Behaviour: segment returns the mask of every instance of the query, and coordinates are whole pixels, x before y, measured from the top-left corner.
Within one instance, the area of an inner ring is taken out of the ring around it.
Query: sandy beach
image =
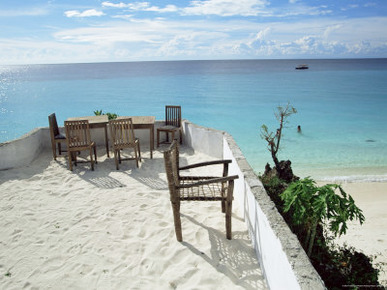
[[[365,182],[361,183],[343,183],[342,185],[345,191],[353,197],[357,206],[364,211],[363,212],[366,219],[362,226],[357,222],[350,222],[347,233],[338,240],[341,244],[345,243],[370,256],[377,256],[374,260],[374,265],[379,264],[379,267],[385,272],[380,272],[379,277],[379,281],[382,285],[387,286],[387,183],[383,182]]]
[[[62,157],[54,161],[50,152],[44,152],[32,164],[16,169],[0,171],[0,289],[216,289],[267,289],[237,203],[233,202],[233,241],[226,240],[224,218],[218,202],[186,202],[182,204],[182,225],[184,242],[180,243],[176,241],[162,155],[161,151],[155,151],[153,160],[149,158],[149,151],[144,150],[142,165],[137,169],[134,161],[125,161],[117,172],[113,158],[107,159],[102,148],[94,171],[90,170],[89,164],[79,164],[72,173],[68,170],[66,160]],[[208,156],[182,148],[181,164],[209,160]]]

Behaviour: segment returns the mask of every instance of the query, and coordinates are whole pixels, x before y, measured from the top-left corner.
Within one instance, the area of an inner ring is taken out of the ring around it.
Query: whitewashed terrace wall
[[[239,179],[235,183],[234,197],[243,209],[245,221],[255,250],[268,285],[270,289],[325,289],[324,283],[312,265],[296,236],[292,233],[266,192],[262,184],[245,158],[232,136],[224,132],[198,126],[187,121],[184,124],[184,139],[186,144],[198,151],[220,158],[229,159],[233,161],[229,171],[230,175],[238,175]]]

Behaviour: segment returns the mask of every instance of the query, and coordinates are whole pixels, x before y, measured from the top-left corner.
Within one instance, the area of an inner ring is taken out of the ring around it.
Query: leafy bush
[[[107,115],[109,120],[115,119],[119,116],[117,114],[113,113],[103,113],[103,111],[101,110],[98,110],[94,111],[94,114],[97,116],[103,115]]]
[[[365,220],[361,212],[356,206],[352,198],[344,192],[339,185],[331,184],[320,187],[316,186],[314,181],[310,178],[297,181],[289,186],[286,182],[275,176],[260,176],[261,180],[267,192],[275,204],[277,208],[292,230],[297,236],[305,250],[307,251],[309,246],[311,229],[307,225],[313,225],[313,219],[306,218],[302,221],[302,217],[315,213],[319,213],[324,217],[316,224],[313,249],[309,257],[313,265],[320,275],[328,289],[343,289],[344,286],[348,289],[358,289],[356,285],[361,285],[380,286],[378,279],[379,270],[373,267],[372,262],[373,257],[369,257],[362,253],[357,251],[352,247],[344,246],[339,248],[334,242],[334,237],[346,232],[346,220],[357,217],[361,223]],[[289,205],[294,203],[305,204],[297,209]],[[328,222],[328,226],[324,231],[324,222]],[[328,215],[332,219],[329,223],[327,219]],[[312,209],[313,205],[320,210]],[[339,190],[339,194],[335,194],[335,190]],[[286,213],[285,208],[289,210]],[[302,195],[297,197],[298,194]]]

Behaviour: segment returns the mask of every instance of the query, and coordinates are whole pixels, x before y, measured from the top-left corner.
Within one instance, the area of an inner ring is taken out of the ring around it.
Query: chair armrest
[[[185,184],[177,186],[175,187],[179,188],[185,188],[196,187],[208,184],[216,183],[225,182],[232,180],[238,179],[239,177],[238,175],[234,175],[232,176],[222,177],[199,181],[194,183],[189,184]]]
[[[179,170],[184,170],[194,168],[206,166],[212,165],[223,164],[228,164],[232,162],[231,160],[215,160],[213,161],[203,162],[189,165],[180,167]]]

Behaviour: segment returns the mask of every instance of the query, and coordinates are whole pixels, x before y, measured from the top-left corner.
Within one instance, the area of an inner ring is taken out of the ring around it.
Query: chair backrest
[[[57,122],[55,113],[52,113],[52,114],[48,116],[50,132],[52,140],[53,139],[56,138],[54,137],[60,134]]]
[[[179,150],[178,143],[175,139],[170,146],[169,149],[164,152],[164,160],[166,173],[170,191],[171,192],[171,194],[174,189],[174,187],[180,184],[179,177],[180,177],[179,172]]]
[[[165,109],[165,117],[166,125],[169,125],[177,127],[181,127],[181,106],[166,106]]]
[[[109,123],[114,146],[118,146],[122,145],[122,146],[134,144],[135,140],[135,134],[134,134],[132,118],[126,118],[124,119],[120,119],[110,120]]]
[[[65,126],[66,134],[67,138],[68,148],[80,147],[89,146],[92,142],[91,143],[90,131],[89,122],[86,120],[80,120],[78,121],[65,121]]]

